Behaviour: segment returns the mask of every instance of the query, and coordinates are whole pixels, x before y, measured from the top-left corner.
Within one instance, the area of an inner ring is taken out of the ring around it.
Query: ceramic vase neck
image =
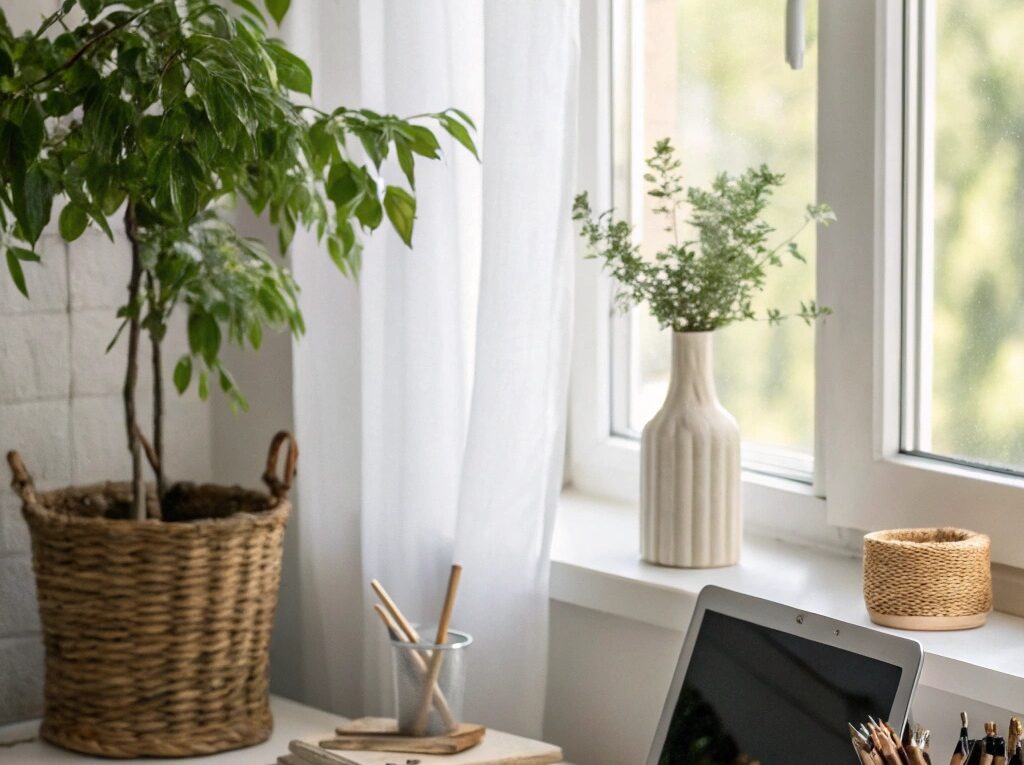
[[[718,403],[713,370],[713,332],[674,332],[672,342],[672,372],[670,384],[665,403],[686,404],[693,406],[714,405]]]

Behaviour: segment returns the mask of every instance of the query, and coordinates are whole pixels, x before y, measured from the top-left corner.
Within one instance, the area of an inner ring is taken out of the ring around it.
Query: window
[[[639,134],[623,163],[629,167],[613,197],[618,210],[638,208],[633,217],[645,251],[652,254],[669,242],[652,211],[656,204],[642,187],[643,161],[657,140],[669,136],[678,150],[686,184],[706,186],[719,171],[737,172],[763,163],[786,175],[786,184],[776,195],[768,217],[780,240],[802,224],[805,205],[815,200],[817,62],[816,55],[817,3],[807,6],[807,44],[803,69],[794,70],[784,61],[785,29],[778,4],[740,0],[646,0],[633,14],[643,33],[633,33],[643,50],[638,93],[619,99],[615,108],[639,113]],[[814,431],[814,329],[796,321],[769,328],[764,322],[745,322],[716,333],[716,378],[721,400],[743,426],[745,467],[811,482],[813,469]],[[624,367],[613,379],[613,428],[623,436],[636,437],[665,400],[670,368],[670,332],[662,331],[645,310],[639,309],[618,320],[612,357]],[[790,266],[774,274],[757,308],[796,306],[801,299],[814,294],[814,231],[808,227],[797,240],[810,262],[807,267]]]
[[[916,192],[907,250],[907,327],[912,328],[907,350],[903,447],[907,451],[1007,471],[1024,472],[1024,219],[1019,213],[1024,194],[1024,67],[1019,56],[1024,44],[1024,7],[1012,2],[961,3],[941,0],[922,4],[916,20],[919,76],[907,78],[916,85],[908,134],[916,144],[908,154],[908,175]]]
[[[749,446],[744,453],[744,508],[749,525],[829,544],[844,536],[843,530],[962,524],[992,536],[994,561],[1024,568],[1024,549],[1015,540],[1024,502],[1024,329],[1024,228],[1019,211],[1024,188],[1024,65],[1016,54],[1024,44],[1024,13],[1010,0],[807,3],[807,53],[804,70],[794,73],[783,62],[784,3],[731,0],[590,0],[584,3],[584,45],[580,182],[601,208],[626,206],[646,240],[637,169],[654,137],[673,136],[693,183],[703,182],[702,174],[763,160],[790,175],[783,207],[817,199],[833,205],[839,222],[817,232],[815,268],[777,272],[772,304],[816,287],[817,299],[835,310],[813,336],[797,323],[780,331],[754,326],[721,333],[717,348],[719,394],[741,422]],[[611,286],[593,261],[578,261],[577,314],[571,406],[570,479],[584,492],[637,500],[638,430],[660,400],[666,374],[664,340],[638,317],[619,317],[610,306]]]

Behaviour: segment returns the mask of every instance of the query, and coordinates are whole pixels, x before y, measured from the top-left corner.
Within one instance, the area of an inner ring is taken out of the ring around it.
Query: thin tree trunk
[[[142,270],[137,234],[134,204],[129,200],[124,219],[127,236],[131,244],[132,255],[128,305],[129,311],[128,356],[123,393],[128,444],[132,465],[132,479],[133,513],[137,520],[144,520],[146,516],[146,495],[143,475],[142,448],[140,439],[135,397],[138,375],[138,356],[140,333],[140,319],[138,302]]]
[[[163,435],[164,407],[164,400],[161,345],[162,339],[155,330],[150,330],[151,358],[153,381],[153,447],[156,457],[156,463],[154,469],[158,503],[162,510],[165,490]],[[147,275],[147,287],[152,296],[154,307],[156,304],[155,285],[151,275]]]

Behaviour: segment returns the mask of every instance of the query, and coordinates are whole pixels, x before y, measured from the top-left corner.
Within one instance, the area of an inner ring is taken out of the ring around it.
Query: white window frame
[[[744,471],[744,509],[749,526],[826,542],[851,538],[843,529],[872,529],[905,526],[962,525],[992,536],[994,561],[1024,568],[1024,547],[1012,530],[1019,528],[1024,510],[1024,478],[901,452],[904,357],[903,318],[906,305],[921,295],[904,288],[904,251],[916,252],[920,232],[904,222],[904,212],[928,201],[904,194],[904,173],[928,173],[928,141],[918,142],[916,131],[904,137],[905,99],[918,98],[911,75],[920,63],[904,56],[905,34],[918,34],[920,14],[932,0],[819,0],[817,196],[835,207],[839,223],[818,231],[817,288],[819,301],[835,310],[816,332],[817,377],[815,479],[811,485]],[[581,247],[576,282],[577,307],[570,412],[569,474],[572,484],[582,492],[636,503],[638,498],[639,446],[635,440],[611,435],[611,285],[594,260],[583,260]],[[620,61],[632,61],[631,77],[639,73],[636,26],[630,35],[621,34],[624,20],[643,0],[583,0],[579,185],[590,192],[596,209],[611,207],[614,174],[625,169],[612,167],[614,141],[628,145],[639,134],[636,109],[631,123],[611,127],[613,98],[623,98],[624,78],[617,84],[612,74]],[[920,262],[916,257],[905,259],[910,272]]]

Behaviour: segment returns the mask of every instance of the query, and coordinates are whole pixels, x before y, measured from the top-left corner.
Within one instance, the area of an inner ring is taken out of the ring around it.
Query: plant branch
[[[159,472],[161,469],[160,460],[154,448],[145,437],[141,430],[136,429],[136,436],[149,463],[154,472]]]
[[[781,250],[796,239],[807,227],[811,221],[806,219],[801,226],[792,234],[787,238],[783,240],[774,248],[765,255],[761,260],[757,261],[758,266],[764,265],[768,261]]]
[[[92,47],[116,32],[130,24],[141,16],[146,11],[139,11],[123,21],[103,30],[92,37],[59,67],[47,73],[28,85],[28,89],[32,90],[39,85],[44,83],[71,67],[89,51]]]
[[[44,20],[33,36],[32,40],[36,40],[42,37],[51,26],[62,18],[65,14],[62,9],[59,9]]]
[[[126,233],[131,245],[131,274],[129,284],[128,312],[129,316],[128,353],[123,394],[129,451],[132,465],[132,498],[133,514],[137,520],[144,520],[147,514],[145,485],[143,477],[140,433],[138,423],[135,397],[138,377],[138,356],[140,329],[139,308],[139,297],[142,269],[138,239],[138,232],[134,202],[130,200],[126,207],[124,218]]]
[[[153,455],[149,458],[155,474],[155,478],[158,503],[161,509],[166,488],[163,467],[164,448],[163,437],[164,403],[161,339],[157,331],[151,327],[149,333],[151,348],[151,361],[153,381]],[[154,280],[151,273],[147,272],[146,279],[152,310],[158,310],[156,293],[154,287]]]

